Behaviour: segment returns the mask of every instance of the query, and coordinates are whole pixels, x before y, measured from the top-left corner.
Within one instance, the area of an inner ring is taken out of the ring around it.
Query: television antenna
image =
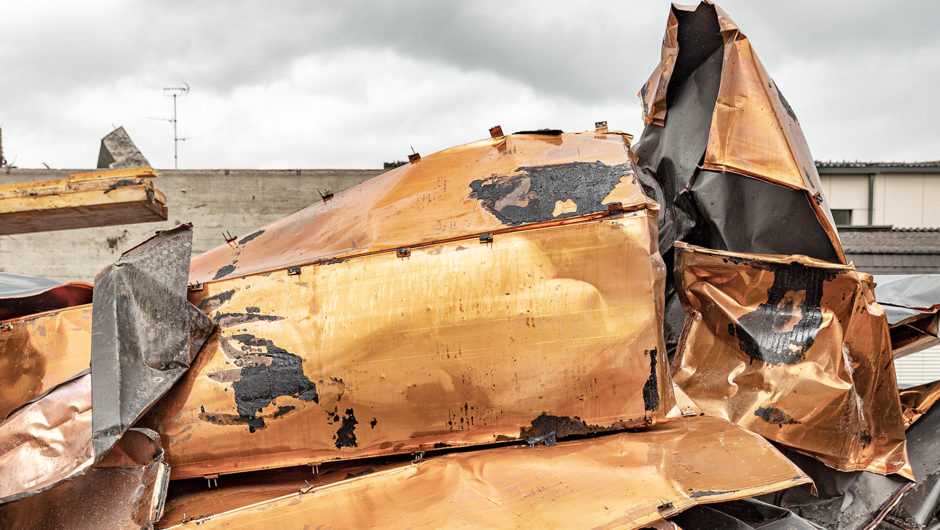
[[[183,87],[167,87],[163,89],[164,95],[173,98],[173,119],[159,118],[149,118],[171,122],[173,126],[174,142],[174,169],[178,169],[178,142],[186,140],[186,138],[179,138],[177,131],[177,97],[184,95],[190,91],[189,83],[183,82]]]

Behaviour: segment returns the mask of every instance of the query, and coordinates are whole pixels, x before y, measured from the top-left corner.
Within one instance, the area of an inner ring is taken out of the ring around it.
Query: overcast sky
[[[173,168],[172,127],[165,119],[172,116],[172,102],[161,89],[188,83],[192,91],[179,100],[179,168],[379,168],[384,161],[405,159],[412,146],[423,155],[488,136],[488,128],[499,123],[505,132],[548,127],[570,131],[591,130],[596,120],[639,136],[642,129],[637,91],[657,64],[669,6],[665,1],[421,1],[245,2],[229,0],[214,2],[162,1],[4,2],[0,47],[0,119],[5,157],[20,167],[94,168],[101,137],[122,124],[156,168]],[[757,53],[794,109],[817,159],[940,160],[940,2],[848,2],[735,0],[718,2],[749,37]]]

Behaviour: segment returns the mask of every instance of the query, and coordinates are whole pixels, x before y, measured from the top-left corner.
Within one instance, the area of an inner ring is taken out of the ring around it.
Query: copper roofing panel
[[[429,155],[412,164],[404,165],[317,203],[193,259],[190,280],[199,283],[341,257],[431,243],[538,223],[556,223],[572,217],[607,211],[610,204],[618,203],[628,210],[655,206],[644,196],[635,175],[626,137],[620,134],[517,134],[482,140]]]
[[[0,422],[14,410],[28,403],[89,368],[91,343],[91,305],[85,305],[19,319],[7,322],[8,329],[0,330]]]
[[[871,276],[856,272],[851,266],[827,263],[800,256],[745,255],[677,244],[676,277],[687,319],[675,364],[674,380],[705,413],[731,420],[769,439],[813,456],[842,471],[863,470],[884,474],[897,473],[912,479],[905,448],[905,439],[885,311],[875,302]]]
[[[213,512],[208,502],[201,502],[195,511],[185,510],[191,522],[160,521],[158,528],[223,528],[280,529],[304,526],[342,528],[442,528],[447,527],[504,528],[638,528],[695,505],[744,498],[811,482],[802,472],[762,438],[716,417],[688,418],[640,432],[621,433],[561,443],[553,447],[512,446],[435,456],[413,465],[378,472],[244,506],[224,513]]]
[[[211,283],[191,294],[191,301],[209,313],[219,327],[177,386],[151,410],[147,424],[162,434],[175,478],[428,450],[435,447],[472,445],[519,439],[550,441],[567,435],[656,423],[674,406],[662,344],[662,282],[665,271],[655,247],[655,214],[638,211],[607,219],[499,234],[490,243],[474,238],[413,249],[406,258],[394,252]]]

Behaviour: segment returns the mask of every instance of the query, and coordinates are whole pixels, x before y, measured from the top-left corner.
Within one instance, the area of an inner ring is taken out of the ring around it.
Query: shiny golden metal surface
[[[0,421],[17,408],[26,404],[89,368],[91,340],[91,304],[60,310],[3,322],[9,327],[0,331]]]
[[[883,309],[875,302],[871,277],[843,264],[832,264],[800,256],[774,256],[723,252],[676,244],[676,282],[687,317],[674,368],[674,380],[705,413],[730,420],[770,439],[815,457],[834,468],[845,471],[864,470],[884,474],[896,473],[911,478],[886,318]]]
[[[416,248],[403,258],[393,251],[329,264],[308,266],[212,283],[191,294],[190,301],[209,313],[219,327],[180,382],[153,408],[142,424],[161,432],[174,478],[181,478],[488,443],[519,439],[544,439],[662,422],[674,403],[661,339],[664,266],[656,250],[655,214],[640,210],[601,220],[497,234],[491,243],[474,238]]]
[[[717,418],[688,418],[640,432],[620,433],[560,443],[554,447],[511,446],[435,456],[413,465],[372,473],[329,485],[310,488],[222,513],[212,511],[210,492],[186,514],[200,519],[184,523],[163,519],[157,527],[210,529],[223,528],[281,529],[306,525],[339,528],[442,528],[458,526],[476,528],[638,528],[695,505],[744,498],[804,484],[812,481],[767,442],[743,429]]]
[[[509,229],[526,224],[561,222],[571,218],[606,211],[614,202],[626,209],[656,208],[639,187],[628,149],[629,136],[620,134],[519,134],[487,139],[441,151],[390,171],[218,247],[192,260],[190,281],[201,283],[337,258],[427,244]]]
[[[933,382],[908,388],[900,391],[900,400],[904,418],[905,428],[909,427],[928,411],[940,398],[940,381]]]
[[[16,411],[0,425],[0,502],[6,502],[37,493],[88,469],[93,464],[94,456],[91,441],[91,394],[90,375],[86,374],[57,387],[40,399]]]
[[[670,10],[665,34],[663,39],[660,62],[638,94],[641,100],[643,121],[647,124],[663,126],[665,122],[666,112],[666,93],[678,53],[677,33],[678,27],[678,22],[674,12]]]

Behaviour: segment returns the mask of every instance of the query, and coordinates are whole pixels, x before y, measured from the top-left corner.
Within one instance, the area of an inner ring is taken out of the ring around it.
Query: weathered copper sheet
[[[162,508],[169,480],[169,469],[163,461],[158,434],[148,430],[131,429],[105,458],[81,476],[36,495],[0,506],[0,528],[23,530],[137,530],[149,527],[162,516]]]
[[[60,482],[83,473],[95,462],[91,441],[91,376],[87,374],[54,388],[42,398],[16,411],[0,425],[0,504],[32,495],[50,488]]]
[[[0,422],[14,410],[26,404],[89,368],[91,341],[91,305],[84,305],[5,322],[6,328],[0,330]]]
[[[731,420],[769,439],[813,456],[842,471],[865,470],[883,474],[897,473],[912,479],[905,448],[904,430],[884,310],[874,301],[871,276],[856,272],[852,266],[827,263],[800,256],[751,255],[711,250],[676,244],[676,281],[687,318],[674,369],[674,380],[705,413]]]
[[[158,176],[151,167],[137,168],[69,175],[69,179],[13,184],[0,186],[0,235],[16,234],[167,220],[166,197],[155,187],[150,179]]]
[[[407,257],[383,253],[326,264],[209,283],[189,299],[210,314],[219,327],[180,382],[143,420],[162,435],[174,478],[197,476],[521,439],[552,441],[565,435],[658,423],[674,405],[662,344],[662,282],[665,272],[656,248],[654,212],[638,211],[600,220],[498,234],[489,243],[473,238],[412,249]]]
[[[395,169],[277,221],[193,259],[190,280],[199,283],[326,260],[436,242],[510,229],[521,225],[556,222],[593,213],[604,212],[615,202],[627,210],[657,207],[641,192],[628,149],[628,137],[620,134],[525,134],[501,136],[447,149]]]
[[[197,519],[181,525],[165,518],[157,526],[173,528],[229,528],[276,529],[322,525],[334,528],[444,528],[448,527],[527,528],[638,528],[695,505],[743,498],[811,482],[801,471],[761,438],[718,418],[696,416],[645,431],[615,434],[560,443],[554,447],[511,446],[429,457],[419,464],[378,472],[249,505],[223,513],[208,511],[209,502],[191,503],[195,511],[185,510]]]
[[[84,282],[72,282],[64,284],[41,278],[5,273],[0,273],[0,321],[12,319],[39,313],[61,309],[90,303],[92,299],[92,285]]]
[[[666,31],[662,41],[661,60],[637,95],[641,98],[643,122],[663,127],[665,122],[666,112],[666,92],[675,64],[678,53],[677,31],[678,27],[678,22],[674,12],[670,10]]]
[[[933,382],[904,389],[899,392],[905,427],[909,427],[928,411],[940,398],[940,381]]]

